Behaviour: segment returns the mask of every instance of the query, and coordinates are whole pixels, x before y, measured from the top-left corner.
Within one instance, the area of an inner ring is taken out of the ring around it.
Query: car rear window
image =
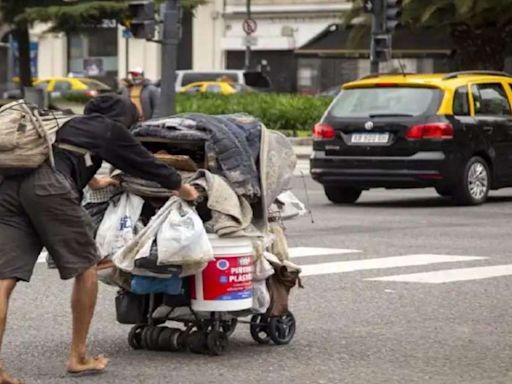
[[[405,115],[416,116],[424,114],[436,108],[439,102],[441,90],[433,88],[407,87],[376,87],[372,88],[357,88],[342,90],[331,106],[329,114],[336,117],[368,117],[371,115]]]
[[[86,85],[88,89],[95,90],[110,90],[110,88],[106,85],[96,80],[90,79],[80,79],[81,82]]]

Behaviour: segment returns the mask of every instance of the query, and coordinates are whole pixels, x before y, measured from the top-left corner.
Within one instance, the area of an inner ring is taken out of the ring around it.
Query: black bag
[[[147,317],[149,309],[149,295],[139,295],[125,291],[120,291],[115,299],[116,307],[117,321],[122,324],[143,324],[147,323],[148,319]]]

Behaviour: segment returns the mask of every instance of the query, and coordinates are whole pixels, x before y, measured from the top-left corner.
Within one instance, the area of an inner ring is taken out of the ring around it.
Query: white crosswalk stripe
[[[408,282],[438,284],[461,281],[486,279],[494,277],[507,276],[512,275],[512,264],[505,265],[500,265],[477,267],[453,269],[428,272],[420,273],[406,274],[367,279],[365,280],[382,281]]]
[[[481,260],[486,258],[481,257],[465,256],[435,255],[430,255],[424,254],[422,255],[413,255],[356,260],[305,265],[301,265],[302,271],[302,276],[321,275],[328,274],[349,272],[365,270],[384,269],[409,266],[417,266],[441,263],[457,262],[475,260]]]

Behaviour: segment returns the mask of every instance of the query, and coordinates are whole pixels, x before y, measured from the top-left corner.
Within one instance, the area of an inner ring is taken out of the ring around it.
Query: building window
[[[68,34],[68,71],[74,75],[92,77],[96,78],[112,86],[116,86],[116,80],[118,76],[118,65],[117,46],[118,42],[117,29],[106,25],[107,27],[90,28],[78,33]]]

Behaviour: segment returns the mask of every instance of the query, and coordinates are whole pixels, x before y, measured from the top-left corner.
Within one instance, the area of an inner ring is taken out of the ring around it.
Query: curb
[[[293,146],[311,146],[312,144],[312,138],[300,138],[290,137],[288,138]]]

